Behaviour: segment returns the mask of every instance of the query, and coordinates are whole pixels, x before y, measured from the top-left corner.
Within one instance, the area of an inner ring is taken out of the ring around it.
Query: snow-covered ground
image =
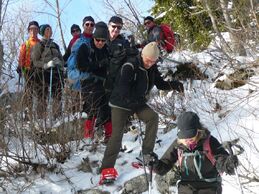
[[[187,51],[171,54],[169,58],[182,62],[191,61],[195,61],[202,70],[209,76],[209,80],[194,80],[191,84],[190,80],[184,82],[185,90],[185,94],[184,98],[177,98],[174,93],[170,92],[165,96],[158,99],[164,102],[175,99],[176,107],[176,114],[178,114],[177,109],[183,107],[187,110],[195,111],[200,117],[201,121],[211,132],[215,136],[222,142],[230,139],[240,138],[239,144],[244,147],[245,152],[239,156],[240,164],[238,171],[239,175],[254,177],[244,170],[246,169],[258,175],[259,159],[258,153],[259,143],[259,134],[258,130],[259,122],[259,77],[258,70],[255,69],[255,75],[251,77],[245,85],[231,90],[221,90],[214,87],[215,85],[212,80],[218,75],[219,71],[231,73],[231,69],[223,68],[227,65],[227,61],[220,57],[216,60],[213,56],[220,55],[219,53],[213,53],[210,49],[200,53],[192,53]],[[135,169],[130,165],[140,153],[140,144],[139,139],[136,140],[137,133],[129,132],[124,135],[122,145],[128,149],[124,152],[120,152],[119,157],[116,162],[116,168],[119,174],[118,180],[111,186],[99,186],[98,183],[100,177],[97,173],[97,167],[93,169],[93,173],[86,173],[79,170],[78,166],[88,157],[91,162],[96,161],[98,167],[101,163],[102,158],[105,149],[105,145],[99,145],[97,152],[89,152],[90,147],[86,146],[82,149],[72,150],[70,158],[66,160],[63,164],[57,163],[57,168],[52,172],[45,172],[43,177],[41,173],[27,172],[30,176],[14,178],[16,177],[11,178],[7,181],[0,178],[3,181],[1,186],[0,193],[23,193],[36,194],[41,193],[48,194],[55,193],[70,194],[75,193],[80,190],[84,190],[92,188],[99,189],[113,193],[121,193],[123,184],[130,179],[144,173],[143,169]],[[160,156],[163,154],[176,137],[177,131],[177,127],[164,134],[163,130],[166,126],[160,123],[157,137],[163,141],[159,144],[156,144],[154,151]],[[240,189],[236,176],[230,176],[223,174],[223,194],[236,193],[240,193]],[[259,193],[259,183],[250,182],[246,179],[240,178],[243,187],[244,193]],[[236,58],[244,67],[256,60],[250,57],[244,58]],[[176,64],[166,60],[162,65],[174,69]],[[154,181],[152,193],[158,193],[155,183]],[[220,105],[220,109],[215,109],[217,103]],[[139,128],[139,122],[134,123]],[[213,64],[211,66],[205,65],[209,63]],[[132,149],[131,153],[125,153]],[[145,126],[141,126],[143,131]],[[82,141],[80,147],[84,145]]]

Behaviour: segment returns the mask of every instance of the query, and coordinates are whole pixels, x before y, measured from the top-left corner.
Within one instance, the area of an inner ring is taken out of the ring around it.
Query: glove
[[[55,65],[53,61],[54,60],[50,60],[48,63],[44,64],[44,69],[48,69],[54,67],[55,67]]]
[[[184,93],[184,87],[182,83],[178,81],[171,81],[170,84],[172,88],[173,89],[181,93]]]
[[[55,57],[52,59],[54,64],[57,66],[62,66],[63,62],[57,57]]]
[[[99,62],[99,66],[100,68],[105,67],[107,67],[109,64],[109,60],[110,59],[106,58],[104,59]]]
[[[149,166],[153,166],[153,167],[157,166],[159,162],[158,157],[158,155],[156,153],[152,152],[151,152],[149,154],[150,157]]]
[[[232,156],[228,156],[227,160],[226,158],[225,167],[225,172],[230,175],[234,175],[235,173],[235,169],[238,165],[238,159],[236,155],[230,155]]]
[[[22,70],[20,66],[18,66],[16,70],[17,73],[21,78],[22,74]]]

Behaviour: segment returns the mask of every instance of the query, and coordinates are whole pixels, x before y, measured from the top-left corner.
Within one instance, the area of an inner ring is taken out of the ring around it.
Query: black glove
[[[235,173],[235,169],[238,165],[238,159],[236,155],[230,155],[232,156],[228,156],[225,163],[225,172],[230,175],[234,175]]]
[[[159,162],[158,157],[158,155],[156,153],[152,152],[151,152],[149,154],[150,157],[149,166],[153,166],[153,167],[157,166]]]
[[[102,59],[99,63],[99,67],[101,68],[104,67],[108,67],[109,63],[109,59],[108,58],[104,58],[106,59]]]
[[[20,66],[18,66],[16,70],[17,73],[21,78],[22,74],[22,70]]]
[[[174,80],[175,81],[171,81],[170,84],[173,90],[175,90],[181,93],[184,93],[184,87],[182,83],[178,81]]]

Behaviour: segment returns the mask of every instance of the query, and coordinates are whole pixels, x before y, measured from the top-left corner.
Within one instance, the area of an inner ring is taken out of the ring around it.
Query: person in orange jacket
[[[28,27],[29,38],[22,44],[20,48],[19,59],[18,63],[17,72],[19,75],[19,77],[24,77],[25,81],[25,85],[24,94],[22,99],[22,103],[26,106],[31,114],[32,112],[32,95],[33,91],[32,87],[33,81],[33,73],[31,57],[31,52],[32,48],[41,40],[38,37],[39,29],[39,25],[37,21],[30,21]]]

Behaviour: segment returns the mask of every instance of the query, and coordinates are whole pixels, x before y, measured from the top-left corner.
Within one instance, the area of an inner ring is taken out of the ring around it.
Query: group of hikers
[[[147,103],[147,96],[154,86],[161,90],[174,90],[183,95],[185,86],[178,80],[164,81],[157,67],[157,62],[161,60],[161,52],[171,53],[174,49],[175,43],[173,35],[169,28],[162,25],[157,25],[153,17],[149,16],[144,18],[144,25],[147,31],[147,39],[140,44],[132,44],[120,33],[123,26],[123,19],[118,16],[112,16],[107,24],[101,21],[96,23],[92,16],[86,16],[82,22],[83,33],[78,25],[74,24],[71,27],[72,38],[63,57],[58,46],[52,39],[52,27],[48,24],[39,25],[35,20],[28,24],[29,39],[21,47],[17,71],[25,80],[25,94],[27,95],[25,105],[28,109],[32,110],[31,104],[34,92],[37,99],[37,115],[39,119],[47,115],[47,100],[51,94],[54,117],[58,118],[62,111],[62,90],[66,84],[77,93],[82,93],[83,108],[81,111],[87,113],[87,118],[84,123],[84,139],[93,141],[96,128],[104,127],[104,141],[106,148],[100,169],[101,175],[99,184],[107,184],[116,180],[119,175],[115,168],[116,159],[120,151],[124,129],[129,117],[134,114],[145,124],[145,135],[142,146],[143,164],[147,166],[152,165],[158,174],[166,174],[177,161],[181,160],[180,165],[181,180],[178,184],[179,193],[221,193],[221,184],[220,173],[225,172],[233,174],[238,162],[236,155],[230,155],[199,121],[199,117],[194,112],[184,112],[178,118],[177,124],[179,130],[178,137],[159,161],[157,155],[153,152],[157,135],[159,116]],[[206,154],[204,149],[209,149],[210,157]],[[38,40],[38,32],[43,38]],[[66,78],[64,73],[66,69]]]

